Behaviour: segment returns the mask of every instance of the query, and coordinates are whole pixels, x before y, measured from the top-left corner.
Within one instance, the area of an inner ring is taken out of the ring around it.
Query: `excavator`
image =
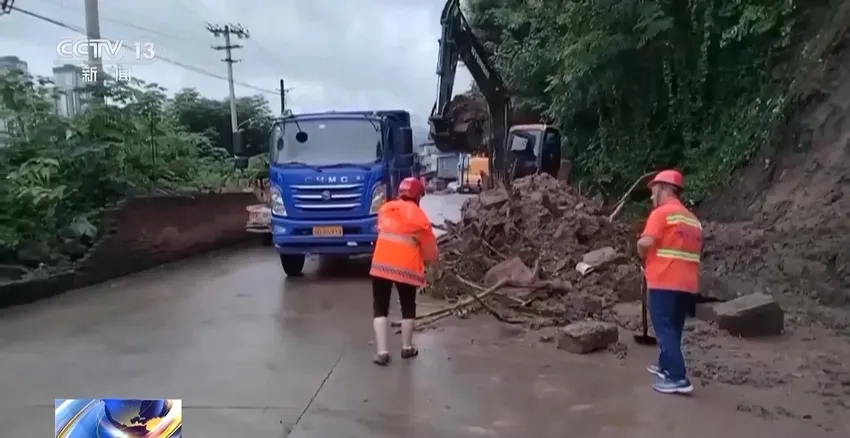
[[[548,173],[557,178],[561,165],[561,132],[554,127],[543,123],[518,124],[508,127],[517,117],[512,111],[510,95],[502,78],[490,60],[489,53],[474,33],[460,7],[460,0],[448,0],[442,12],[441,19],[442,32],[439,42],[439,52],[437,65],[438,95],[429,120],[430,135],[437,149],[443,152],[465,154],[488,160],[488,181],[501,181],[508,183],[513,179],[535,173]],[[463,96],[452,99],[458,61],[463,62],[483,96],[489,113],[490,127],[488,134],[483,121],[487,117],[477,117],[474,111],[469,110],[470,99]]]

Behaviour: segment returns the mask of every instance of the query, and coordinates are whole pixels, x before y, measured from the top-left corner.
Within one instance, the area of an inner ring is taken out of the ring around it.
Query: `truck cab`
[[[269,205],[271,212],[271,230],[273,246],[279,254],[283,270],[290,276],[301,275],[307,255],[355,255],[372,253],[377,236],[377,212],[388,199],[394,199],[400,180],[416,173],[409,113],[401,110],[373,111],[328,112],[282,116],[275,121],[270,134]]]

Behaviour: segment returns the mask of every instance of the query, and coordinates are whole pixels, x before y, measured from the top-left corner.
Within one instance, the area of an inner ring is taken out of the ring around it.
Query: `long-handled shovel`
[[[648,290],[647,289],[646,279],[642,277],[641,284],[641,308],[642,330],[641,334],[635,334],[633,335],[635,342],[639,345],[643,345],[652,346],[657,345],[657,339],[654,337],[649,335],[648,332],[647,301]]]

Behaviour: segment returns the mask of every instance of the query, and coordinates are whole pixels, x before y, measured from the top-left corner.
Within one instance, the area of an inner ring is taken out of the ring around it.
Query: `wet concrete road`
[[[54,398],[183,398],[186,437],[380,438],[385,437],[660,437],[714,438],[724,433],[736,436],[847,436],[846,432],[831,434],[798,422],[766,422],[735,410],[742,395],[715,385],[702,389],[691,399],[655,395],[650,389],[651,379],[641,366],[650,361],[653,351],[632,349],[625,363],[610,355],[572,356],[555,350],[552,346],[523,340],[519,332],[483,317],[465,321],[447,321],[440,329],[420,334],[421,357],[409,362],[397,360],[387,369],[372,366],[370,298],[364,264],[327,262],[305,279],[286,280],[272,249],[259,247],[202,257],[61,296],[56,299],[0,313],[0,429],[7,438],[51,437]],[[770,391],[747,396],[769,400]]]

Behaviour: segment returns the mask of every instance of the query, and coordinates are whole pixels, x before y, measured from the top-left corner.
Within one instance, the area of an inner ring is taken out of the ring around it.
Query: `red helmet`
[[[398,192],[400,197],[402,197],[417,201],[421,199],[425,192],[424,184],[417,178],[413,177],[409,177],[402,180],[399,186]]]
[[[680,189],[684,189],[684,179],[682,173],[676,170],[664,170],[659,172],[658,172],[656,176],[649,182],[648,186],[651,187],[657,183],[664,183],[669,184],[676,187]]]

